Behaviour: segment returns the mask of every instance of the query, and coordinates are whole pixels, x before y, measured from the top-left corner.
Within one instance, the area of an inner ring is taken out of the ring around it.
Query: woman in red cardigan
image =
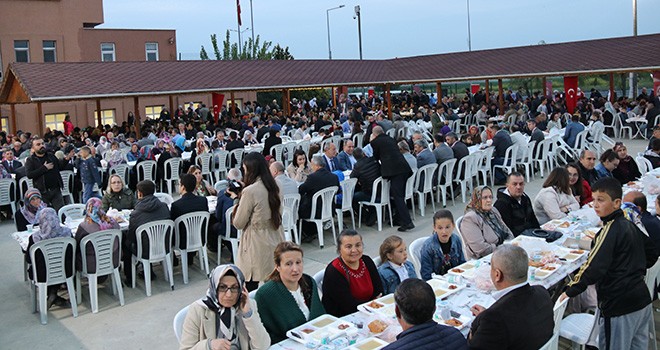
[[[569,175],[569,184],[576,199],[579,203],[581,207],[582,206],[593,201],[591,188],[589,184],[586,180],[582,178],[578,165],[574,163],[570,163],[566,165]]]

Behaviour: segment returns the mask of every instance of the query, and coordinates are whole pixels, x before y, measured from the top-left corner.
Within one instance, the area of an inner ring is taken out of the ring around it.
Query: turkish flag
[[[660,71],[654,71],[653,74],[653,90],[656,97],[660,96]],[[658,107],[656,106],[655,106],[656,108]]]
[[[237,11],[238,25],[241,26],[242,24],[241,17],[241,13],[240,0],[237,0]]]
[[[564,84],[566,104],[567,112],[573,114],[575,109],[578,96],[577,97],[578,80],[578,76],[564,76]]]
[[[213,113],[216,124],[217,124],[219,118],[219,114],[222,109],[223,104],[224,100],[224,94],[214,93],[212,93]]]

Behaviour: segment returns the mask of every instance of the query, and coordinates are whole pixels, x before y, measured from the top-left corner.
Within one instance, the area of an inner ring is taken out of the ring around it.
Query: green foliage
[[[205,46],[202,46],[200,52],[200,59],[203,60],[209,60],[209,57],[204,47]]]
[[[212,46],[214,50],[214,55],[215,53],[216,60],[219,60],[220,58],[218,46],[217,42],[217,38],[215,34],[212,34],[211,37]]]
[[[216,60],[269,60],[274,59],[289,60],[294,58],[289,52],[288,46],[283,48],[278,44],[271,49],[273,42],[267,41],[262,42],[258,34],[253,43],[251,36],[243,42],[243,44],[239,51],[238,43],[230,43],[230,31],[227,29],[224,41],[222,43],[222,52],[220,52],[216,34],[211,34],[211,40]],[[202,50],[205,54],[204,46],[200,52],[200,56],[202,59]]]

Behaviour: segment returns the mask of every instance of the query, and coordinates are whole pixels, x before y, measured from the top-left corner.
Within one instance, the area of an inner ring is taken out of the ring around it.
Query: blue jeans
[[[88,200],[92,197],[94,197],[101,198],[99,194],[98,193],[94,191],[94,187],[95,183],[83,183],[83,204],[86,204]]]

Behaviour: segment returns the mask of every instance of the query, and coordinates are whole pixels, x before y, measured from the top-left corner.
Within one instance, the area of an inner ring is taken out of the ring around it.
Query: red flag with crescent
[[[567,112],[573,114],[575,109],[577,101],[578,77],[576,76],[564,76],[564,82],[565,96]]]
[[[237,0],[237,11],[238,25],[241,26],[242,24],[241,17],[241,13],[240,0]]]

